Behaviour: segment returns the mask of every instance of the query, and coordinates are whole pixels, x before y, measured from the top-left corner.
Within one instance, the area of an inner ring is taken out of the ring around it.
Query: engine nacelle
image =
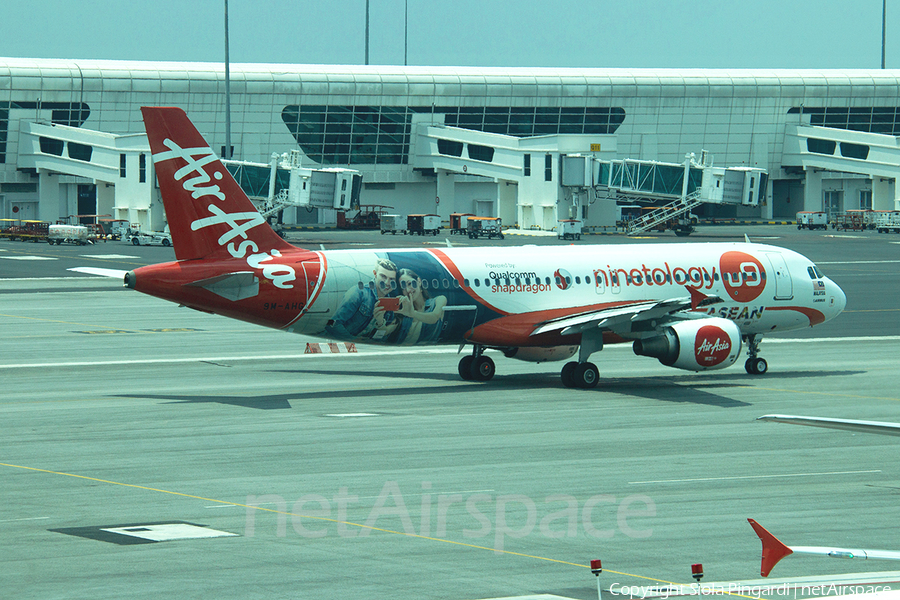
[[[664,365],[686,370],[697,371],[721,369],[733,365],[740,356],[742,341],[740,330],[734,322],[726,319],[713,317],[695,320],[681,321],[667,328],[659,335],[635,341],[633,347],[635,354],[657,358]]]
[[[504,355],[509,358],[532,362],[561,361],[569,358],[574,355],[578,348],[577,344],[574,346],[559,346],[537,347],[515,347],[504,350]]]

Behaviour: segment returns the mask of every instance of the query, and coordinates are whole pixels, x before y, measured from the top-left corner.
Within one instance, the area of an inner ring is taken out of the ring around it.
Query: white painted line
[[[94,279],[94,280],[107,279],[104,277],[73,277],[41,277],[19,278],[6,278],[0,279],[0,283],[7,282],[23,282],[27,281],[31,282],[36,281],[82,281]],[[23,290],[23,293],[28,293],[30,290]],[[1,258],[7,258],[5,257],[0,257]]]
[[[175,364],[238,361],[260,361],[283,360],[318,360],[325,359],[338,360],[343,357],[405,355],[412,354],[440,354],[457,353],[456,346],[436,349],[376,350],[364,353],[263,355],[247,356],[169,358],[122,360],[57,362],[13,364],[0,364],[0,369],[60,367],[99,366],[138,365],[149,364]]]
[[[408,494],[404,494],[404,496],[420,496],[429,495],[446,496],[458,494],[468,494],[494,492],[496,490],[490,489],[484,489],[482,490],[473,490],[451,491],[442,491],[430,490],[420,493]],[[381,495],[377,496],[358,497],[358,500],[375,499],[380,498]]]
[[[41,256],[24,255],[22,256],[0,256],[0,259],[12,260],[27,261],[49,261],[58,260],[58,258]]]
[[[39,520],[45,520],[51,517],[34,517],[32,518],[9,519],[7,520],[0,520],[0,523],[6,523],[26,521]]]
[[[760,479],[790,478],[797,477],[826,476],[838,475],[861,474],[879,473],[883,471],[879,470],[842,471],[837,472],[798,473],[788,474],[762,475],[734,476],[703,478],[671,479],[669,480],[655,480],[628,482],[630,485],[649,484],[672,483],[699,482],[716,481],[737,480]]]
[[[379,414],[373,413],[337,413],[333,414],[326,414],[325,417],[336,417],[340,418],[353,417],[370,417],[379,416]]]
[[[131,255],[115,254],[99,254],[101,255],[93,254],[95,255],[87,254],[79,255],[86,258],[107,259],[137,259],[141,257]]]
[[[850,336],[846,337],[814,338],[764,338],[763,345],[772,344],[809,343],[857,342],[864,342],[869,341],[873,342],[882,341],[900,341],[900,336]]]
[[[835,265],[868,264],[893,264],[900,263],[900,260],[863,260],[859,261],[842,261],[820,262],[816,262],[817,265]],[[894,243],[900,243],[900,242],[891,242]]]
[[[261,361],[284,360],[340,360],[359,357],[391,356],[433,354],[458,354],[457,346],[433,348],[417,348],[388,350],[370,346],[361,346],[364,350],[357,353],[323,354],[297,354],[238,356],[194,357],[122,360],[57,362],[9,364],[0,364],[0,369],[68,367],[99,366],[117,366],[159,364],[180,364],[237,361]],[[900,341],[900,336],[859,336],[854,337],[812,338],[807,339],[797,338],[765,338],[763,344],[790,344],[794,343],[807,344],[855,342],[877,342]],[[633,350],[630,344],[612,344],[604,348],[604,352],[619,350]]]

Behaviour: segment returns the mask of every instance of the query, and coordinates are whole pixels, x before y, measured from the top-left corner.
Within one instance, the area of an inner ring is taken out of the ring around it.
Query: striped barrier
[[[334,342],[329,343],[307,343],[306,346],[305,354],[349,353],[354,353],[358,352],[354,343]]]

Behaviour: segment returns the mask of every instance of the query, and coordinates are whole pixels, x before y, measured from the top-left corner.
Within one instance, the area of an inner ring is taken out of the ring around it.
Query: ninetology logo
[[[302,537],[319,538],[334,533],[341,537],[365,537],[375,530],[425,537],[481,539],[493,537],[493,550],[503,552],[506,539],[537,535],[547,538],[577,537],[580,531],[591,538],[610,539],[619,534],[631,538],[647,538],[653,534],[644,518],[656,516],[655,503],[646,495],[634,494],[620,498],[602,493],[582,500],[570,495],[559,494],[549,495],[538,501],[521,494],[496,495],[486,492],[433,492],[431,482],[423,482],[420,492],[405,497],[397,481],[387,481],[371,506],[343,487],[330,498],[320,494],[304,494],[291,506],[279,495],[248,496],[245,505],[247,509],[245,536],[255,536],[258,518],[269,523],[274,512],[277,537],[287,536],[287,519],[290,515],[294,531]],[[365,518],[356,517],[351,521],[349,515],[362,515],[367,511]]]
[[[720,269],[724,285],[728,293],[729,299],[744,303],[751,302],[761,295],[765,286],[765,271],[761,263],[754,257],[746,253],[737,251],[729,251],[722,254],[720,258]]]

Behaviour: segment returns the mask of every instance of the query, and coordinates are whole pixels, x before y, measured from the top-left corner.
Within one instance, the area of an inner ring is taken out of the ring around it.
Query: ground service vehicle
[[[56,224],[54,225],[49,225],[47,240],[50,245],[56,244],[69,243],[79,245],[83,245],[92,244],[93,242],[89,235],[89,231],[88,227],[81,225],[64,225]]]
[[[168,247],[172,245],[172,239],[170,233],[158,232],[145,232],[129,229],[124,241],[136,246],[143,245],[160,245]]]

